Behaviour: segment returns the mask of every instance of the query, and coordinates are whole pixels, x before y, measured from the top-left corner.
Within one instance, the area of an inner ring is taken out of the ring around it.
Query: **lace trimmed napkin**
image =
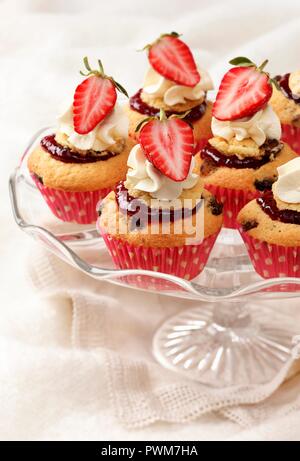
[[[198,306],[199,302],[182,300],[133,290],[94,280],[72,268],[50,253],[36,246],[30,259],[29,276],[36,289],[44,296],[55,296],[59,303],[59,294],[68,297],[73,307],[72,341],[75,348],[82,348],[99,358],[99,364],[103,369],[107,388],[116,417],[126,428],[139,428],[158,421],[174,423],[182,423],[194,420],[205,413],[218,412],[243,427],[257,425],[269,419],[286,415],[300,408],[300,397],[299,392],[300,374],[283,384],[287,377],[298,371],[298,364],[291,359],[274,379],[266,385],[242,387],[222,390],[211,389],[165,369],[155,362],[151,352],[152,337],[157,327],[167,318],[183,309]],[[300,300],[288,300],[286,308],[290,309],[291,315],[295,315]],[[280,302],[281,309],[284,303]]]

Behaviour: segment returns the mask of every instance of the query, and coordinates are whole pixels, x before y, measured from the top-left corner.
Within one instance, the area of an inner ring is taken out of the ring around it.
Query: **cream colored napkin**
[[[29,241],[15,228],[6,198],[8,175],[17,164],[29,136],[39,128],[55,120],[59,105],[72,94],[78,79],[79,64],[85,54],[95,61],[100,57],[110,73],[123,83],[131,94],[140,86],[147,61],[135,50],[165,31],[175,30],[183,34],[188,43],[197,50],[203,67],[209,68],[216,83],[228,67],[228,60],[239,55],[248,56],[259,63],[269,57],[271,74],[294,70],[299,62],[300,1],[286,0],[280,8],[273,0],[248,2],[246,6],[239,0],[188,0],[171,4],[160,0],[100,2],[96,0],[84,1],[1,0],[0,4],[1,22],[1,90],[0,104],[2,169],[0,173],[1,207],[1,241],[2,283],[7,292],[2,300],[1,328],[5,322],[8,331],[13,323],[18,340],[0,338],[1,398],[0,437],[17,435],[22,438],[48,437],[63,439],[72,434],[88,439],[90,431],[96,439],[104,432],[103,418],[110,438],[119,436],[106,406],[109,389],[115,411],[121,421],[130,426],[131,422],[124,400],[137,394],[146,398],[153,419],[164,417],[169,421],[175,414],[166,413],[167,402],[154,406],[163,390],[173,385],[178,389],[178,376],[166,372],[154,364],[150,348],[151,337],[160,321],[185,307],[196,305],[187,301],[183,307],[175,300],[146,295],[141,306],[137,302],[137,294],[88,279],[46,254],[32,258],[34,284],[43,297],[48,295],[61,311],[59,338],[70,328],[67,312],[69,303],[75,312],[73,293],[80,292],[90,306],[96,292],[97,306],[90,310],[117,312],[112,320],[110,313],[102,320],[110,333],[124,339],[122,347],[117,342],[118,349],[109,350],[107,346],[91,348],[92,332],[79,334],[77,322],[73,322],[75,349],[53,347],[47,326],[54,323],[48,317],[48,325],[41,325],[34,314],[29,315],[26,305],[35,302],[27,289],[22,291],[19,284],[23,269],[23,249]],[[295,377],[262,403],[224,409],[227,415],[244,426],[265,421],[260,431],[261,437],[299,437],[299,413],[293,412],[298,406],[299,377]],[[204,423],[184,436],[193,438],[223,436],[218,417]],[[124,391],[122,369],[135,368],[136,359],[142,366],[142,373],[134,373]],[[184,431],[185,425],[175,429],[164,426],[164,436],[171,438]],[[191,412],[187,411],[187,395],[181,391],[183,415],[191,420]],[[112,370],[107,355],[117,355],[121,363]],[[54,315],[43,300],[39,306],[45,317]],[[94,332],[94,343],[99,344],[101,328],[100,322]],[[133,438],[150,436],[150,429],[142,432],[134,431]],[[110,374],[116,379],[122,393],[112,389]],[[116,330],[116,317],[122,313],[125,323]],[[197,415],[197,400],[194,393],[190,405]],[[202,391],[196,383],[186,382],[188,389]],[[257,430],[247,431],[247,437],[257,437]],[[15,72],[14,68],[22,69],[22,78]],[[41,78],[36,78],[37,61]],[[100,379],[99,370],[103,371],[105,379]],[[278,419],[280,412],[289,415]],[[21,295],[28,297],[22,305]],[[104,28],[98,25],[104,17]],[[294,306],[296,322],[298,306]],[[90,325],[89,317],[83,322]],[[36,344],[26,348],[28,342]]]
[[[266,421],[271,418],[288,414],[300,408],[300,398],[298,390],[300,380],[298,376],[281,387],[293,365],[293,360],[286,364],[276,378],[268,385],[241,387],[237,389],[214,390],[165,369],[155,362],[151,352],[151,343],[153,334],[162,321],[180,310],[197,306],[200,303],[146,293],[116,286],[92,279],[72,268],[50,253],[37,247],[30,259],[29,275],[33,284],[40,294],[46,296],[55,296],[57,300],[66,298],[70,301],[73,310],[72,329],[72,342],[74,347],[88,351],[96,357],[101,351],[101,360],[99,364],[105,377],[105,389],[99,390],[108,394],[116,417],[127,428],[138,428],[158,421],[183,423],[194,420],[204,414],[218,411],[224,416],[244,427],[249,427]],[[293,316],[300,301],[284,303],[280,302],[280,309],[288,307]],[[274,305],[274,316],[277,309]]]

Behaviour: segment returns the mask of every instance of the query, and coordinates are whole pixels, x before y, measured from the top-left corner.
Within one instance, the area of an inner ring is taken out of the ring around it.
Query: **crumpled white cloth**
[[[107,286],[102,282],[91,279],[70,267],[55,256],[43,250],[38,249],[31,256],[29,267],[29,276],[39,293],[49,297],[54,296],[64,296],[72,306],[72,330],[71,339],[74,347],[90,351],[92,355],[100,360],[105,380],[105,385],[117,420],[127,428],[138,428],[160,421],[172,423],[185,423],[195,420],[204,414],[218,411],[242,427],[250,427],[254,424],[259,424],[277,415],[284,415],[300,409],[300,398],[296,384],[290,388],[286,383],[285,389],[273,394],[288,376],[293,360],[289,361],[271,383],[259,386],[248,386],[238,389],[210,389],[163,368],[154,361],[151,350],[152,337],[156,329],[164,319],[180,310],[197,306],[199,302],[189,301],[179,302],[175,299],[152,294],[145,295],[133,290],[125,289],[121,287]],[[298,299],[281,304],[281,309],[288,310],[294,316],[297,312]],[[98,250],[100,255],[107,250]],[[300,326],[300,312],[297,318]]]
[[[98,283],[97,298],[93,293],[93,281],[73,270],[68,270],[48,254],[38,254],[38,265],[30,240],[16,228],[11,216],[7,190],[7,177],[18,162],[23,149],[31,135],[42,126],[53,123],[63,101],[68,101],[79,78],[82,57],[87,54],[93,61],[101,57],[108,72],[125,85],[130,93],[138,89],[147,65],[146,56],[135,52],[161,33],[173,30],[181,32],[194,49],[198,49],[201,66],[209,69],[216,83],[228,66],[228,58],[245,54],[259,63],[270,57],[270,70],[275,74],[299,67],[300,5],[298,1],[288,0],[280,5],[273,1],[242,3],[238,0],[187,0],[170,4],[161,0],[100,2],[96,0],[58,0],[51,2],[44,0],[0,0],[0,124],[1,128],[0,211],[0,264],[1,268],[0,313],[0,440],[77,440],[156,439],[169,440],[215,439],[300,440],[298,392],[300,381],[297,375],[260,405],[232,407],[217,413],[210,413],[191,421],[197,400],[198,385],[189,382],[189,391],[182,392],[182,399],[175,408],[173,400],[158,398],[166,387],[170,388],[178,378],[151,362],[151,372],[145,373],[145,358],[150,359],[150,339],[159,322],[181,308],[183,302],[152,295],[143,295],[143,303],[150,311],[154,304],[156,316],[142,316],[136,307],[138,294],[132,290],[122,290],[105,283]],[[120,324],[111,337],[119,340],[109,348],[104,347],[101,326],[109,328],[110,317],[115,308],[117,322],[120,312]],[[44,297],[37,297],[24,277],[28,251],[35,271],[38,267],[42,270],[32,277]],[[50,283],[49,271],[79,285],[79,298],[69,284]],[[136,411],[129,416],[128,408],[137,408],[136,402],[148,417],[143,419]],[[145,329],[139,329],[146,319],[152,319],[145,336]],[[144,341],[137,354],[133,340]],[[152,425],[133,431],[127,427],[140,427],[151,420]],[[185,416],[185,424],[168,423]],[[89,308],[79,308],[87,299]],[[190,412],[185,404],[190,395]],[[118,352],[123,339],[122,358]],[[151,398],[151,390],[155,388],[155,395]]]

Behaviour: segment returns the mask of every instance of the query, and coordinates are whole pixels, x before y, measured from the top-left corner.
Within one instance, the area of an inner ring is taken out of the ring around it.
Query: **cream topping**
[[[273,186],[274,195],[284,202],[291,204],[300,204],[300,157],[292,160],[282,166],[278,167],[278,179]]]
[[[232,121],[221,121],[213,117],[212,120],[212,131],[214,135],[221,137],[229,141],[235,137],[238,142],[248,138],[252,139],[260,146],[264,144],[267,139],[275,139],[280,140],[281,136],[281,126],[280,121],[270,105],[268,104],[266,108],[259,111],[251,117]]]
[[[293,72],[292,72],[289,77],[289,86],[293,94],[300,97],[300,70],[297,71]]]
[[[151,67],[150,67],[145,77],[143,92],[156,98],[163,98],[164,103],[169,106],[185,103],[187,101],[199,101],[199,105],[205,100],[206,92],[213,89],[213,83],[211,78],[207,71],[199,68],[199,71],[201,78],[199,83],[193,87],[189,87],[177,84],[165,78],[158,73]]]
[[[100,152],[108,149],[122,139],[126,139],[128,132],[128,120],[122,107],[117,103],[111,113],[103,120],[89,133],[85,135],[80,135],[74,130],[73,119],[73,109],[71,105],[58,119],[58,131],[67,136],[67,141],[69,145],[75,149],[82,150],[82,151],[89,150]]]
[[[152,198],[162,200],[174,200],[178,198],[184,189],[190,189],[194,187],[199,179],[198,175],[193,173],[195,162],[193,157],[192,160],[188,176],[184,181],[178,182],[172,180],[164,175],[150,162],[146,158],[142,148],[138,143],[133,148],[130,153],[127,164],[129,168],[127,175],[127,184],[129,184],[130,188],[149,193]]]

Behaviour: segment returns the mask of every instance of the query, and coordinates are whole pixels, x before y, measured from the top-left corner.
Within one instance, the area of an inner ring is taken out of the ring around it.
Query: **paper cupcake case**
[[[120,269],[140,269],[166,273],[188,280],[191,280],[201,273],[206,264],[217,237],[218,233],[203,240],[201,244],[184,246],[171,248],[156,248],[130,245],[125,241],[108,234],[103,229],[98,228],[112,257],[115,266]],[[177,289],[179,288],[171,283],[167,283],[158,279],[145,276],[128,276],[126,280],[143,288],[152,288],[169,289]]]
[[[79,224],[90,224],[96,222],[98,217],[97,206],[99,202],[112,190],[108,188],[95,191],[79,192],[67,192],[65,191],[47,187],[40,182],[33,174],[32,178],[52,212],[59,219],[66,222],[75,222]]]
[[[295,152],[300,155],[300,127],[295,127],[292,125],[287,125],[283,124],[281,125],[282,129],[282,140],[288,144],[291,148]]]
[[[205,188],[209,191],[216,197],[219,202],[223,203],[224,206],[223,211],[224,220],[223,227],[234,229],[238,228],[237,217],[240,211],[246,204],[252,200],[257,198],[260,196],[259,192],[255,192],[232,189],[225,188],[211,185],[205,185]]]
[[[239,230],[244,241],[255,270],[260,276],[266,279],[284,277],[300,277],[300,247],[287,247],[271,244],[254,238],[240,228]],[[281,285],[279,288],[280,291],[300,290],[299,285]],[[276,287],[271,289],[271,291],[278,291],[278,287]]]

